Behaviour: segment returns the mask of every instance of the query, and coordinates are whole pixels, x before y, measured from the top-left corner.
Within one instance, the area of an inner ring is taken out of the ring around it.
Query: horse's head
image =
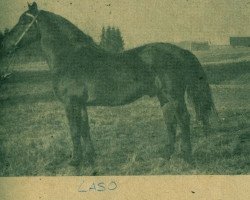
[[[39,14],[39,11],[36,3],[35,2],[32,4],[28,4],[28,10],[21,15],[18,22],[12,29],[4,38],[2,44],[2,50],[4,54],[7,54],[13,52],[16,48],[20,48],[29,44],[39,39],[39,33],[37,27],[37,18]]]

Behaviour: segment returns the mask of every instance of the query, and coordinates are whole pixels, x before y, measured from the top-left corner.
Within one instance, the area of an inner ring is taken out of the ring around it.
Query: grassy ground
[[[162,150],[165,138],[165,128],[159,104],[156,98],[145,97],[129,105],[118,107],[89,107],[91,134],[97,155],[95,169],[85,166],[75,168],[68,165],[71,155],[72,147],[67,122],[62,105],[55,99],[51,90],[51,84],[47,76],[45,79],[34,78],[27,72],[26,80],[14,78],[1,88],[0,101],[1,108],[0,113],[0,176],[52,175],[91,175],[94,169],[98,175],[148,175],[171,174],[249,174],[250,161],[249,156],[250,109],[249,72],[235,77],[230,80],[221,81],[212,87],[215,102],[220,118],[219,122],[215,116],[212,117],[212,131],[208,138],[203,136],[200,125],[192,119],[192,139],[194,163],[190,165],[186,163],[180,158],[178,142],[176,146],[177,151],[169,162],[162,159]]]
[[[209,51],[195,51],[194,54],[199,58],[200,62],[205,63],[229,63],[243,61],[249,61],[250,59],[250,48],[248,47],[238,47],[234,48],[230,46],[221,46],[213,47],[213,45]]]

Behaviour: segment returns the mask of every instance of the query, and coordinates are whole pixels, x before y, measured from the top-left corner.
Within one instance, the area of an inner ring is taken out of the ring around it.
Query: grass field
[[[207,139],[202,133],[201,126],[193,119],[193,110],[189,108],[192,115],[192,126],[193,164],[187,164],[180,158],[178,142],[176,145],[177,151],[169,161],[164,160],[162,151],[165,138],[165,128],[159,104],[156,98],[145,97],[129,105],[118,107],[89,107],[88,111],[90,119],[91,134],[97,155],[95,168],[84,166],[75,168],[68,165],[72,149],[68,126],[62,105],[56,100],[53,94],[49,74],[45,71],[20,71],[20,65],[18,71],[1,87],[0,102],[1,107],[0,114],[0,176],[73,175],[91,175],[94,171],[99,175],[149,175],[172,174],[249,174],[250,161],[249,157],[250,109],[250,73],[249,62],[241,62],[234,64],[221,64],[206,66],[213,93],[215,104],[218,110],[220,121],[212,115],[212,131]],[[41,68],[41,63],[33,63],[32,68]]]

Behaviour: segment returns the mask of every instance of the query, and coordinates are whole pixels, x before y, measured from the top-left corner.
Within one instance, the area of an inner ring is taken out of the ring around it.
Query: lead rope
[[[13,53],[9,56],[11,57],[7,56],[8,62],[6,69],[7,72],[10,72],[3,75],[1,75],[0,80],[1,82],[10,77],[12,74],[14,70],[10,71],[10,68],[13,68],[12,63],[13,65],[14,57],[14,53]],[[31,15],[33,14],[27,13],[26,14],[26,15],[33,18],[33,19],[29,25],[27,26],[25,30],[18,39],[15,43],[15,47],[17,46],[27,32],[36,21],[37,24],[37,18],[39,14],[39,13],[35,16]]]
[[[14,52],[13,55],[12,53],[8,59],[8,64],[6,70],[8,72],[10,72],[6,75],[10,76],[14,70],[12,69],[11,71],[11,68],[13,68],[13,64],[12,66],[14,59]]]
[[[14,54],[9,55],[11,56],[7,56],[7,62],[6,67],[2,70],[6,72],[4,74],[1,74],[0,81],[0,82],[4,81],[9,78],[10,78],[14,70],[12,69],[11,71],[11,68],[13,68],[12,63],[13,65],[14,55]]]

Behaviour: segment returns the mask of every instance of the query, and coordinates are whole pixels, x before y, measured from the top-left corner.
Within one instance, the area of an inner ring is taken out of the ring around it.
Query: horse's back
[[[151,43],[138,47],[137,48],[125,51],[124,54],[132,55],[135,54],[145,63],[152,65],[160,64],[164,62],[163,61],[167,60],[169,64],[173,65],[176,64],[180,64],[185,65],[192,64],[195,57],[190,51],[181,48],[173,44],[169,43]],[[162,58],[161,59],[163,60],[156,60],[158,59]],[[155,62],[159,61],[158,62],[158,63]]]

